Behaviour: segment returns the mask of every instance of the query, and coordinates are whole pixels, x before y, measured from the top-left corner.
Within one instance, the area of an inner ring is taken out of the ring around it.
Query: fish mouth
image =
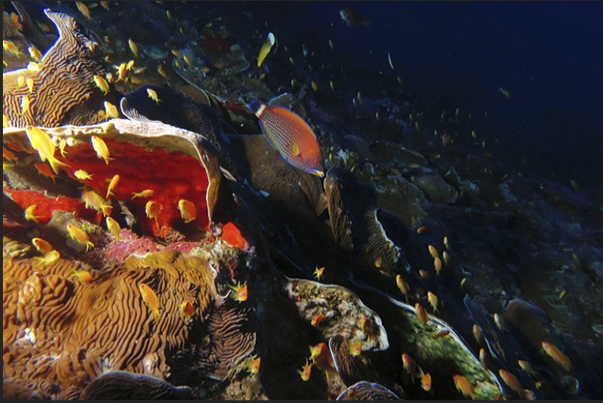
[[[324,170],[322,169],[314,169],[306,168],[306,171],[312,174],[321,177],[319,178],[323,178],[325,175]]]

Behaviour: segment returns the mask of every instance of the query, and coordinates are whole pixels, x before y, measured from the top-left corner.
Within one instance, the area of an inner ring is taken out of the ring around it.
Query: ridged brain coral
[[[88,384],[105,373],[120,370],[152,376],[176,385],[184,384],[193,371],[222,380],[230,369],[254,349],[256,334],[247,326],[243,331],[242,324],[247,320],[247,311],[217,294],[213,281],[214,275],[207,262],[174,250],[146,254],[145,258],[130,257],[122,264],[94,272],[92,284],[82,285],[72,274],[78,270],[87,270],[76,261],[59,260],[53,264],[41,266],[36,270],[29,259],[5,259],[3,266],[3,342],[4,378],[9,378],[15,393],[25,387],[42,396],[65,399],[80,397]],[[145,283],[157,296],[159,315],[157,322],[143,300],[138,287]],[[193,303],[194,313],[189,318],[181,312],[180,305],[186,301]]]

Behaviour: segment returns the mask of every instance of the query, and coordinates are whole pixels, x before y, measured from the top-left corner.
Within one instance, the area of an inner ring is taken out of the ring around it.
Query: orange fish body
[[[415,306],[416,314],[418,318],[424,327],[427,323],[427,314],[424,308],[418,303],[416,303]]]
[[[565,371],[568,371],[573,367],[568,357],[564,354],[555,346],[547,342],[542,341],[542,346],[545,352],[558,363],[562,366]]]
[[[462,392],[464,396],[469,396],[474,400],[479,397],[473,392],[473,391],[471,387],[463,375],[454,375],[453,377],[456,388],[458,390]]]
[[[502,378],[505,383],[506,384],[513,390],[517,392],[523,399],[524,396],[524,391],[523,387],[520,382],[514,375],[509,372],[502,369],[500,369],[499,372],[500,377]]]
[[[311,373],[311,368],[313,364],[314,363],[308,363],[308,361],[306,358],[306,364],[302,367],[302,371],[297,370],[300,374],[303,381],[308,381],[310,377]]]
[[[407,304],[408,302],[408,295],[407,295],[409,290],[408,283],[398,274],[396,277],[396,283],[401,292],[405,295],[406,299]]]
[[[279,151],[282,157],[293,166],[297,168],[317,176],[324,177],[321,152],[315,135],[311,128],[300,116],[285,108],[274,105],[264,105],[257,101],[253,101],[249,107],[259,119],[262,130],[266,138],[275,149]]]
[[[85,270],[80,270],[76,271],[75,269],[72,269],[74,273],[71,275],[77,277],[79,281],[82,286],[87,285],[89,285],[93,283],[94,279],[90,272],[89,272]]]
[[[228,287],[234,290],[236,294],[232,297],[237,301],[242,302],[246,300],[248,296],[248,292],[247,285],[241,286],[240,282],[238,282],[237,286],[232,286],[228,284]]]
[[[434,268],[436,272],[436,276],[439,275],[440,272],[442,267],[442,263],[440,258],[438,257],[437,256],[434,260]]]
[[[350,354],[353,356],[357,356],[361,354],[362,350],[362,347],[360,341],[355,341],[355,342],[349,345]]]
[[[438,257],[438,252],[436,248],[432,245],[428,245],[428,250],[430,254],[434,259]]]
[[[411,376],[411,380],[414,384],[414,379],[416,376],[416,362],[410,356],[406,354],[402,354],[403,367],[407,374]]]
[[[316,315],[312,318],[311,323],[312,326],[317,326],[324,318],[325,320],[325,315],[321,314]]]
[[[252,374],[256,374],[258,373],[260,368],[261,359],[260,357],[254,358],[252,355],[250,363],[248,365],[248,371]]]
[[[32,238],[32,243],[39,252],[43,254],[47,254],[49,252],[53,250],[53,247],[46,241],[40,238]]]
[[[195,311],[193,304],[189,301],[185,301],[180,304],[179,305],[180,310],[185,319],[190,319],[193,315]]]
[[[184,199],[180,199],[178,203],[178,209],[180,210],[182,218],[184,219],[185,223],[189,223],[197,218],[197,209],[193,202]]]
[[[425,391],[429,391],[431,389],[432,383],[431,375],[428,373],[424,373],[421,367],[419,365],[419,376],[421,379],[421,386]]]
[[[147,285],[143,283],[139,285],[139,289],[141,293],[142,298],[145,303],[149,308],[153,314],[155,321],[159,320],[159,303],[156,295],[152,288]]]

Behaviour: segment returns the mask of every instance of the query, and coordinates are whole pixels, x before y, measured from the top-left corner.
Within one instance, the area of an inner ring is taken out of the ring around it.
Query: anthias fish
[[[252,112],[258,117],[263,133],[273,147],[280,152],[281,156],[293,166],[312,174],[322,177],[324,176],[324,169],[322,163],[321,151],[314,133],[310,127],[300,116],[285,108],[274,105],[264,105],[257,101],[253,101],[249,106]]]

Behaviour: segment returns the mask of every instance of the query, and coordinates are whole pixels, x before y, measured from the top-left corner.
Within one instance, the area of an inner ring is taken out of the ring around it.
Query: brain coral
[[[220,379],[225,378],[229,370],[253,350],[257,334],[245,323],[248,312],[237,304],[218,295],[214,283],[214,272],[205,261],[172,249],[148,254],[144,258],[130,257],[121,264],[90,272],[94,278],[90,284],[80,283],[73,275],[75,271],[86,270],[79,262],[61,259],[50,265],[33,267],[31,259],[5,259],[3,263],[3,338],[4,384],[10,385],[16,396],[28,387],[32,395],[69,399],[80,397],[87,385],[105,373],[112,371],[123,371],[151,376],[176,385],[185,385],[193,373]],[[142,298],[139,288],[144,283],[153,290],[157,297],[159,316],[157,320]],[[182,303],[188,301],[194,306],[192,316],[181,311]]]

